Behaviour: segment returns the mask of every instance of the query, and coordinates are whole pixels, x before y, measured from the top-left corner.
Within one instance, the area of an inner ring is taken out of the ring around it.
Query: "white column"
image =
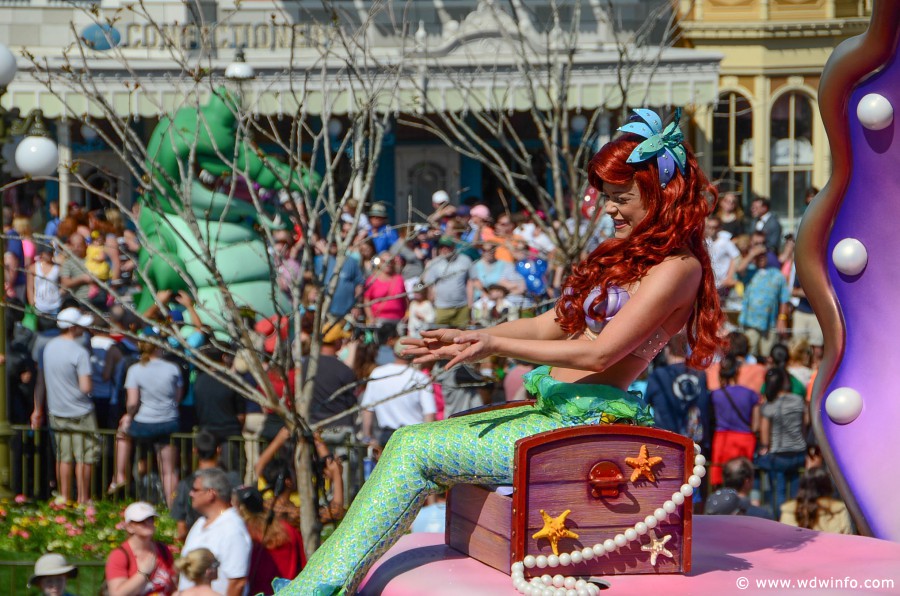
[[[71,196],[70,191],[70,173],[69,169],[72,163],[71,130],[69,121],[65,119],[59,122],[57,126],[56,137],[59,154],[58,176],[59,192],[59,202],[60,218],[65,219],[67,215],[67,211]]]

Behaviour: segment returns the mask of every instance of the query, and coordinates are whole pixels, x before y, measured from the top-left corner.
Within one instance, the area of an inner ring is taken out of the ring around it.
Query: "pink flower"
[[[14,502],[18,504],[22,504],[26,502],[27,499],[25,495],[21,494],[15,496],[14,501]]]
[[[74,528],[69,528],[67,531],[67,535],[70,536],[75,536],[81,533],[81,532]]]
[[[30,537],[30,533],[24,530],[20,532],[20,536],[24,539],[29,539]]]
[[[85,510],[85,514],[87,517],[91,517],[96,516],[97,512],[95,507],[93,506],[88,506]]]
[[[67,519],[63,516],[59,515],[54,518],[54,522],[58,524],[62,524],[66,523]]]
[[[0,509],[0,517],[4,517],[7,515],[7,511],[4,509]]]

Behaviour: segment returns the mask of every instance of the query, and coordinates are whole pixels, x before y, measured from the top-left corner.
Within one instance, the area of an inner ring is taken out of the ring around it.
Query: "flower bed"
[[[104,561],[111,550],[120,545],[128,536],[124,529],[123,510],[130,503],[101,501],[85,507],[59,500],[43,501],[31,501],[20,495],[13,500],[5,499],[0,500],[0,553],[16,553],[16,559],[36,558],[48,552],[60,553],[71,560],[84,560]],[[175,541],[176,524],[173,519],[161,514],[157,522],[156,540],[172,545]]]

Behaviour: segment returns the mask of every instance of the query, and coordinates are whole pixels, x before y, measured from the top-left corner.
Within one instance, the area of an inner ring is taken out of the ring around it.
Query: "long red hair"
[[[583,261],[575,266],[565,283],[561,297],[556,304],[557,322],[564,331],[573,334],[585,329],[584,299],[593,288],[600,286],[604,291],[594,304],[605,300],[605,288],[611,284],[624,286],[643,278],[651,268],[677,252],[687,249],[699,260],[702,268],[701,284],[687,326],[687,337],[692,350],[687,362],[691,367],[706,368],[723,343],[718,334],[723,319],[709,256],[704,239],[705,219],[715,204],[717,193],[701,170],[690,148],[685,144],[687,155],[685,174],[677,173],[663,189],[660,184],[656,159],[635,163],[625,162],[633,150],[644,138],[628,133],[606,144],[591,160],[588,167],[589,183],[600,190],[604,181],[620,185],[636,181],[647,214],[626,239],[610,238],[603,242]]]

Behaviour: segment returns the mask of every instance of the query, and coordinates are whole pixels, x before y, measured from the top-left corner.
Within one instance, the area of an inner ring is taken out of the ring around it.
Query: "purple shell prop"
[[[900,273],[900,236],[897,232],[900,215],[900,131],[891,106],[900,106],[900,62],[896,59],[900,34],[900,2],[881,0],[875,2],[868,32],[839,44],[826,65],[819,91],[819,106],[829,139],[833,161],[832,178],[806,211],[798,237],[797,268],[800,280],[822,326],[825,337],[825,351],[813,391],[813,425],[826,460],[861,533],[900,542],[900,510],[895,503],[900,490],[900,474],[892,464],[900,455],[900,400],[894,392],[898,382],[896,354],[900,349],[900,313],[894,293]]]
[[[602,293],[602,288],[596,287],[589,293],[584,302],[585,321],[588,328],[595,333],[599,333],[602,329],[606,322],[610,320],[621,310],[630,298],[629,293],[620,287],[615,285],[609,285],[607,292],[606,299],[600,303],[594,304]]]

